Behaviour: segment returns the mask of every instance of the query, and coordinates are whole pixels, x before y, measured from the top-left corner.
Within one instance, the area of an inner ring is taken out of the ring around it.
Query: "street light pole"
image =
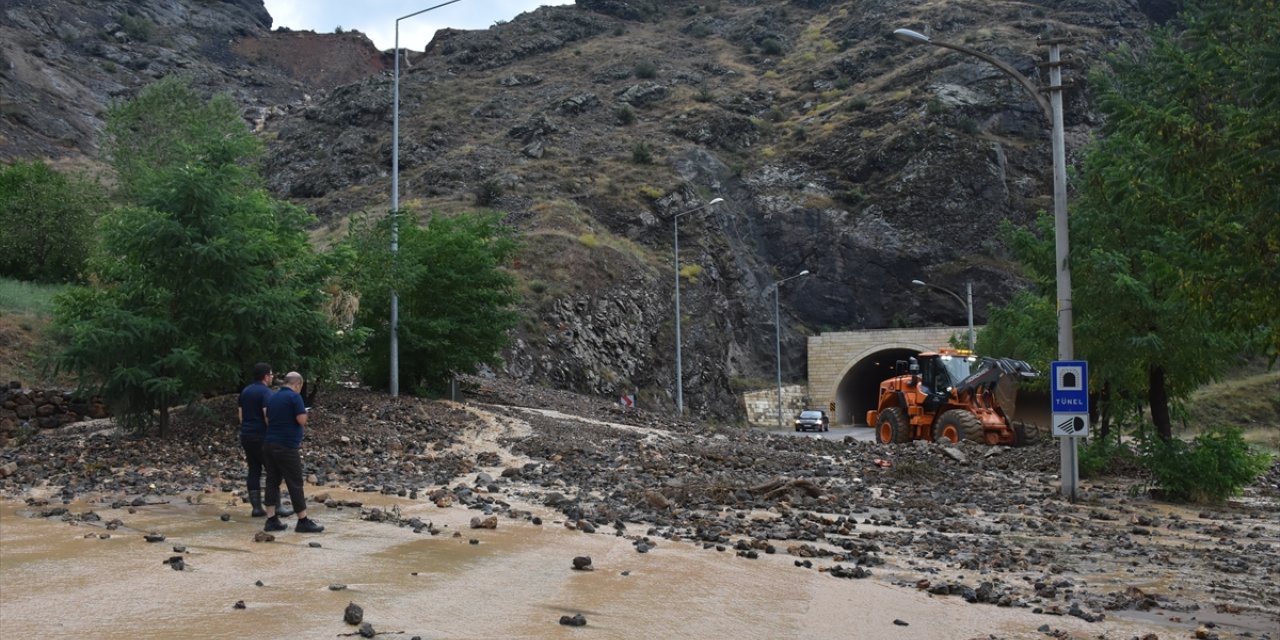
[[[1060,45],[1070,39],[1060,38],[1041,40],[1040,44],[1049,47],[1049,63],[1050,85],[1043,90],[1051,94],[1048,101],[1030,80],[1011,66],[991,56],[964,46],[935,40],[912,30],[898,29],[892,33],[897,39],[914,44],[929,44],[958,51],[986,61],[1014,79],[1034,98],[1050,123],[1052,132],[1053,186],[1058,337],[1058,360],[1074,360],[1072,291],[1071,276],[1068,262],[1069,250],[1064,122],[1063,117]],[[1061,493],[1075,500],[1078,483],[1077,436],[1066,436],[1061,438]]]
[[[777,367],[777,417],[779,430],[783,429],[783,413],[781,367],[780,344],[780,317],[779,313],[780,285],[790,280],[811,274],[809,270],[805,270],[797,274],[774,283],[775,303],[774,315],[775,325],[775,351]]]
[[[915,285],[928,287],[942,291],[952,296],[966,309],[968,322],[968,348],[970,352],[975,351],[976,336],[974,328],[973,316],[972,293],[972,281],[966,281],[967,301],[961,299],[959,295],[949,289],[940,286],[927,283],[917,279],[910,281]]]
[[[449,0],[434,6],[397,18],[395,22],[393,101],[393,138],[391,204],[392,227],[391,232],[391,248],[393,267],[398,254],[399,204],[398,174],[399,170],[399,138],[400,60],[399,31],[400,21],[445,6],[461,1]],[[393,283],[390,295],[390,318],[389,322],[390,344],[390,376],[389,389],[391,397],[397,397],[399,389],[398,324],[398,296]]]
[[[682,372],[681,335],[680,290],[680,268],[678,230],[678,222],[680,217],[703,210],[713,205],[723,202],[723,198],[718,197],[708,202],[685,212],[676,214],[672,218],[673,223],[675,280],[674,297],[675,316],[676,370],[676,391],[677,417],[683,417]]]

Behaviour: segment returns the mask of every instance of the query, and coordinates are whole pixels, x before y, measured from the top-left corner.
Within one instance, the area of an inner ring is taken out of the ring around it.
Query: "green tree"
[[[299,208],[268,197],[251,165],[262,149],[224,96],[206,102],[184,85],[166,81],[144,89],[137,100],[109,110],[108,155],[115,160],[130,203],[108,213],[100,224],[102,252],[90,261],[93,286],[75,288],[58,299],[53,330],[66,346],[58,357],[59,366],[77,373],[85,385],[99,388],[128,426],[145,432],[155,423],[164,437],[171,407],[206,393],[234,389],[254,361],[267,360],[279,369],[296,368],[312,375],[324,366],[335,335],[322,312],[321,265],[311,250],[303,226],[311,218]],[[137,119],[140,105],[157,105],[157,94],[166,97],[160,109],[192,131],[223,131],[226,135],[173,138],[173,130],[121,128],[119,119]],[[152,149],[151,132],[185,150],[185,158],[163,152],[144,165],[125,149]]]
[[[0,275],[17,279],[50,283],[72,282],[79,278],[91,248],[93,223],[106,204],[101,186],[87,179],[61,174],[42,162],[19,162],[8,166],[0,166],[0,230]]]
[[[1084,196],[1099,206],[1108,205],[1160,220],[1167,229],[1164,239],[1180,258],[1170,277],[1187,304],[1209,313],[1216,325],[1266,333],[1273,357],[1280,352],[1280,212],[1280,44],[1280,3],[1275,0],[1190,0],[1176,23],[1154,34],[1152,48],[1144,55],[1122,54],[1113,60],[1113,72],[1097,78],[1101,106],[1108,116],[1101,149],[1086,177]]]
[[[389,339],[390,291],[393,282],[398,295],[399,373],[402,387],[417,393],[442,392],[454,374],[474,372],[479,365],[501,366],[500,352],[509,342],[508,331],[517,321],[515,279],[505,268],[517,247],[512,230],[501,223],[501,215],[491,211],[448,217],[433,214],[425,225],[400,224],[399,245],[394,260],[390,248],[390,218],[375,223],[357,219],[351,237],[360,256],[360,271],[354,274],[361,298],[357,324],[369,331],[362,371],[363,382],[379,387],[389,386]]]
[[[146,190],[163,190],[170,171],[188,165],[218,165],[233,162],[253,162],[261,155],[260,143],[250,133],[235,104],[228,96],[217,96],[210,100],[202,100],[191,87],[189,79],[179,76],[168,76],[148,86],[132,100],[114,105],[110,108],[102,142],[103,154],[118,174],[122,195],[126,198],[141,198]],[[241,179],[250,180],[252,176],[246,175]]]
[[[1231,358],[1261,331],[1269,335],[1273,354],[1280,345],[1280,216],[1280,184],[1274,178],[1280,170],[1280,14],[1274,1],[1231,0],[1224,2],[1189,2],[1179,24],[1156,32],[1151,50],[1142,57],[1126,52],[1114,58],[1112,72],[1094,78],[1107,122],[1100,137],[1087,151],[1070,218],[1076,355],[1091,361],[1091,380],[1109,401],[1124,403],[1144,397],[1160,437],[1172,437],[1171,404],[1221,375]],[[1044,221],[1035,229],[1016,232],[1013,243],[1043,299],[1053,301],[1052,234]],[[999,320],[992,339],[1032,342],[1043,339],[1034,328],[1044,321],[1044,306],[1022,300]],[[1019,314],[1035,310],[1040,320]]]

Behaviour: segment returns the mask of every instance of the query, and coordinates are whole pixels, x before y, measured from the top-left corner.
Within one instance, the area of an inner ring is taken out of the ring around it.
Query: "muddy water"
[[[341,620],[344,607],[354,600],[377,631],[433,638],[811,638],[957,639],[975,637],[1044,638],[1036,628],[1045,623],[1079,637],[1131,637],[1147,630],[1168,632],[1168,627],[1124,620],[1091,625],[1073,618],[1053,618],[944,598],[869,580],[845,580],[794,567],[791,556],[779,555],[750,560],[684,543],[659,540],[657,549],[640,555],[626,538],[570,531],[549,519],[540,527],[521,520],[500,519],[497,530],[471,530],[466,525],[477,511],[330,490],[331,497],[385,507],[398,503],[404,515],[432,521],[444,530],[438,537],[359,519],[359,509],[313,508],[313,515],[328,527],[320,536],[282,532],[272,544],[251,541],[263,522],[245,517],[245,506],[226,507],[227,495],[209,495],[206,504],[171,503],[137,508],[136,513],[82,504],[68,505],[76,513],[93,509],[106,520],[119,517],[127,526],[113,532],[92,524],[73,525],[54,519],[31,518],[24,504],[0,502],[0,631],[7,637],[58,638],[330,638],[355,631]],[[185,545],[186,571],[173,571],[162,561],[175,555],[173,545]],[[582,613],[589,622],[584,629],[558,625],[559,616]],[[573,556],[591,555],[595,571],[571,571]],[[163,543],[146,543],[142,536],[151,530],[168,536]],[[229,523],[218,519],[224,511],[235,514]],[[340,583],[348,589],[333,592],[328,586]]]

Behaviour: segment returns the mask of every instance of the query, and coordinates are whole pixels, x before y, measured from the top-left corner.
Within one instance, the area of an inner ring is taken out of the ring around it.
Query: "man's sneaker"
[[[295,524],[295,531],[302,533],[319,533],[324,530],[324,526],[317,523],[310,518],[302,518]]]
[[[288,529],[288,525],[281,522],[278,517],[273,516],[273,517],[266,519],[263,530],[267,532],[284,531]]]

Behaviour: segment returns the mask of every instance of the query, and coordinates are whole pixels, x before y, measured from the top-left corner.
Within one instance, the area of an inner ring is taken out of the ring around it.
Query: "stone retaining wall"
[[[0,389],[0,446],[6,445],[23,428],[49,429],[84,420],[110,417],[106,406],[99,397],[77,397],[73,392],[64,390],[44,390],[26,389],[18,382],[11,382]]]

